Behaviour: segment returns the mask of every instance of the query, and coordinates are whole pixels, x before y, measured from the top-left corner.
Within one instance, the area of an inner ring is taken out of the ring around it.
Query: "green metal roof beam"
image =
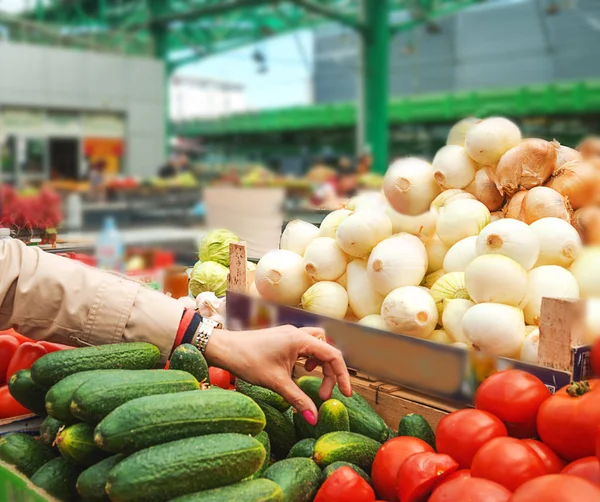
[[[338,12],[326,6],[316,3],[311,0],[289,0],[293,3],[302,7],[308,11],[328,19],[339,22],[339,23],[350,27],[358,31],[363,31],[367,28],[364,23],[356,18]]]
[[[429,11],[422,17],[415,19],[396,25],[392,25],[390,29],[393,36],[398,33],[412,30],[417,27],[428,22],[454,14],[476,3],[481,3],[482,0],[457,0],[452,2],[446,2],[441,6],[433,9]]]

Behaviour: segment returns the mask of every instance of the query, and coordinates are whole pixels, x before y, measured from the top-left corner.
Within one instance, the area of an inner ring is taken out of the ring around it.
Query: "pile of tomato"
[[[29,369],[34,362],[45,354],[60,350],[73,348],[68,346],[49,342],[42,341],[36,342],[12,330],[0,331],[0,419],[4,419],[29,414],[32,412],[25,408],[12,397],[9,391],[7,384],[11,376],[20,370],[25,369]]]

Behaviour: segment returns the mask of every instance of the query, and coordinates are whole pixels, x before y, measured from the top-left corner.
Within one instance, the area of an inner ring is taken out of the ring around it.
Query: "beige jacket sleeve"
[[[28,247],[17,240],[5,239],[0,241],[0,329],[13,328],[32,339],[53,341],[70,345],[94,345],[133,341],[146,341],[158,346],[164,359],[169,356],[183,312],[181,303],[126,278],[89,267],[79,262],[51,254],[34,247]]]

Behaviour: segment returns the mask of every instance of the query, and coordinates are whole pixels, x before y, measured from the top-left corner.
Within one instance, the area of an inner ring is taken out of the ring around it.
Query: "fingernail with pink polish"
[[[308,424],[313,426],[316,425],[316,420],[314,415],[312,411],[308,410],[305,410],[302,414],[305,420]]]

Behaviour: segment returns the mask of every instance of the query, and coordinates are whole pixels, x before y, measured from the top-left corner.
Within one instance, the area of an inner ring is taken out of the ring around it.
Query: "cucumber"
[[[70,350],[58,351],[44,355],[31,366],[31,375],[34,382],[47,389],[51,387],[67,376],[83,371],[105,369],[129,369],[134,370],[154,368],[160,360],[160,351],[156,346],[143,342],[132,342],[81,348]]]
[[[78,477],[82,469],[61,457],[58,457],[48,462],[35,472],[31,478],[31,482],[44,490],[49,494],[62,502],[69,502],[78,500],[75,486]]]
[[[387,426],[388,432],[387,440],[391,439],[395,437],[397,437],[398,433],[391,428],[392,427]]]
[[[435,450],[436,448],[436,444],[435,433],[425,418],[418,414],[406,414],[400,421],[398,431],[398,436],[409,436],[418,438],[426,442]]]
[[[73,424],[79,421],[71,412],[70,407],[73,396],[76,390],[84,383],[91,379],[97,378],[112,373],[120,374],[121,370],[96,370],[78,373],[68,376],[50,388],[46,395],[46,409],[49,415],[58,420],[66,424]]]
[[[10,433],[0,438],[0,460],[12,465],[26,476],[31,477],[38,469],[57,456],[54,450],[29,435],[20,433]]]
[[[354,470],[358,474],[366,481],[372,486],[372,480],[370,476],[362,469],[354,464],[347,462],[342,461],[338,461],[331,464],[326,467],[323,471],[323,480],[325,480],[336,470],[341,467],[347,466]]]
[[[383,420],[371,407],[366,400],[356,392],[349,398],[340,393],[337,385],[333,388],[332,398],[341,401],[348,411],[350,426],[350,431],[366,436],[379,442],[385,441],[388,437],[388,429],[386,424]],[[321,378],[309,376],[304,376],[298,379],[297,384],[313,401],[318,408],[323,404],[323,400],[319,396],[319,389],[322,382]]]
[[[144,502],[169,500],[182,495],[236,483],[250,476],[260,468],[266,456],[264,447],[255,439],[249,436],[240,434],[215,434],[180,440],[152,447],[135,453],[120,462],[110,471],[106,489],[111,500],[115,502]]]
[[[82,423],[78,423],[67,427],[61,430],[56,438],[56,446],[63,457],[75,464],[83,466],[89,466],[94,464],[105,458],[108,455],[98,447],[94,442],[94,427],[88,424]]]
[[[54,441],[61,428],[65,426],[64,423],[48,415],[43,422],[40,427],[40,441],[44,444],[48,446],[54,446]]]
[[[287,458],[293,458],[297,457],[312,458],[314,451],[314,446],[317,441],[313,438],[307,438],[299,441],[293,446],[287,456]]]
[[[190,344],[182,344],[175,349],[171,355],[169,369],[185,371],[194,376],[198,382],[210,385],[210,382],[207,362],[202,354],[197,348]]]
[[[263,463],[259,469],[253,474],[252,478],[260,478],[268,467],[270,463],[271,458],[271,451],[270,440],[268,434],[264,431],[263,431],[253,437],[262,444],[265,449],[266,453],[265,459]]]
[[[337,461],[346,461],[354,464],[369,472],[375,456],[381,445],[379,442],[365,436],[351,432],[332,432],[323,436],[316,441],[314,454],[313,458],[318,465],[323,468]]]
[[[13,374],[8,383],[9,391],[13,398],[30,411],[45,418],[46,414],[45,401],[46,389],[34,383],[31,377],[31,372],[27,369],[23,369]]]
[[[96,424],[118,407],[127,402],[137,398],[151,395],[170,394],[187,391],[199,390],[199,385],[196,379],[189,373],[175,370],[149,370],[127,371],[123,370],[117,374],[102,376],[87,381],[76,390],[71,401],[71,411],[77,418],[91,424]]]
[[[284,502],[284,495],[282,489],[275,483],[267,479],[253,479],[227,486],[183,496],[172,500],[169,502],[229,502],[233,501],[248,502]]]
[[[270,390],[265,388],[248,383],[238,378],[235,385],[236,391],[246,395],[256,401],[259,401],[270,406],[283,413],[289,409],[291,405],[286,401],[281,396]]]
[[[293,417],[294,413],[294,409],[290,406],[284,413],[283,411],[284,416],[293,424],[294,422]]]
[[[115,410],[99,423],[95,432],[95,441],[103,449],[117,453],[130,453],[151,446],[189,437],[220,433],[235,433],[255,435],[261,432],[265,426],[266,420],[263,412],[256,403],[246,396],[238,393],[219,389],[202,390],[162,395],[142,397],[124,404]]]
[[[258,404],[264,413],[266,420],[265,430],[268,434],[270,439],[272,452],[277,459],[282,459],[286,457],[293,446],[298,440],[296,435],[294,426],[281,412],[270,406],[259,401]]]
[[[304,458],[291,458],[277,462],[269,467],[264,473],[264,477],[278,484],[281,488],[283,492],[285,502],[311,502],[320,486],[322,479],[322,472],[312,459]]]
[[[316,426],[311,425],[298,413],[293,413],[293,421],[296,433],[299,439],[313,438],[317,438]]]
[[[80,474],[76,483],[76,488],[78,493],[85,502],[109,502],[110,499],[106,493],[105,489],[109,473],[125,456],[121,454],[117,454],[101,461],[89,467]]]
[[[317,425],[317,437],[320,437],[330,432],[341,431],[350,432],[348,411],[344,405],[338,399],[331,399],[324,402],[319,409],[319,417]]]

